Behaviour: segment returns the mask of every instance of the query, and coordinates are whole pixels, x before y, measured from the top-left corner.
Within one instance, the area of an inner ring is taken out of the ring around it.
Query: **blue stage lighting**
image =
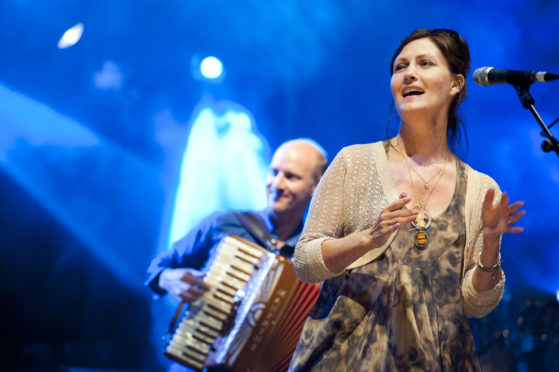
[[[223,66],[221,61],[217,58],[212,56],[208,56],[201,61],[200,67],[200,71],[203,77],[210,79],[218,79],[222,74],[223,70]]]
[[[151,250],[149,227],[158,221],[157,212],[162,199],[158,177],[151,165],[107,141],[80,123],[62,115],[50,108],[0,84],[0,168],[63,227],[82,243],[97,261],[102,263],[114,273],[117,278],[129,288],[140,293],[145,291],[139,278],[144,274],[145,259],[137,252],[142,249]]]

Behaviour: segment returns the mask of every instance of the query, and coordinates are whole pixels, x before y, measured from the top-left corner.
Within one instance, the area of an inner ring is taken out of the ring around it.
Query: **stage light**
[[[556,297],[558,302],[559,302],[559,288],[556,293]]]
[[[266,155],[267,145],[257,132],[252,114],[245,108],[232,102],[224,100],[217,102],[202,101],[197,108],[190,124],[190,131],[179,172],[179,180],[176,191],[170,227],[164,226],[165,230],[169,229],[168,247],[183,236],[203,218],[215,211],[231,209],[236,210],[260,210],[266,206],[266,178],[268,171]],[[205,182],[198,182],[201,178]]]
[[[212,56],[207,56],[209,57],[204,58],[200,64],[200,72],[202,76],[208,79],[218,79],[222,74],[223,70],[223,66],[221,61],[217,58]]]
[[[84,25],[81,23],[79,23],[67,30],[63,35],[58,42],[58,49],[64,49],[70,47],[76,44],[80,40],[83,33]]]

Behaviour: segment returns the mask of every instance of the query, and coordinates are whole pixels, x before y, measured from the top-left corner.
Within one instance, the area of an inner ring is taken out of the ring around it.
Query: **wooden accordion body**
[[[320,285],[301,282],[296,276],[292,263],[288,258],[272,253],[261,247],[239,237],[228,235],[217,246],[206,265],[204,281],[212,287],[185,311],[173,332],[164,354],[174,360],[193,369],[201,370],[205,367],[217,365],[233,371],[285,371],[288,367],[306,318],[318,296],[320,289]]]

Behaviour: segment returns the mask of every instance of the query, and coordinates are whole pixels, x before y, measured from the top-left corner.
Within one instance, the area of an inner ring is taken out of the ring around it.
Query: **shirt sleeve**
[[[201,269],[208,258],[211,249],[220,238],[216,236],[217,228],[221,215],[220,213],[214,213],[203,220],[185,236],[173,244],[172,248],[157,255],[151,262],[147,270],[145,283],[155,294],[160,296],[166,294],[166,291],[159,286],[159,276],[164,269],[185,268]]]
[[[478,292],[474,287],[472,282],[473,272],[473,268],[466,272],[466,273],[462,286],[462,290],[464,301],[464,307],[466,312],[477,318],[483,317],[492,311],[499,303],[504,292],[505,276],[503,271],[501,274],[501,279],[495,286],[488,290],[483,292]]]
[[[340,237],[343,230],[341,217],[342,213],[345,177],[347,168],[344,159],[344,154],[346,149],[342,149],[332,162],[322,178],[314,194],[304,229],[295,250],[294,259],[294,267],[299,278],[303,281],[316,283],[342,274],[330,271],[326,266],[323,259],[321,245],[327,239]]]

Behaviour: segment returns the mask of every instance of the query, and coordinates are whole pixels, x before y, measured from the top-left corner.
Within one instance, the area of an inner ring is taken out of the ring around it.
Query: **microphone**
[[[476,83],[480,85],[487,86],[495,84],[506,83],[514,85],[519,85],[530,84],[536,81],[545,82],[559,79],[559,75],[554,74],[547,72],[525,71],[521,71],[497,69],[490,67],[483,67],[475,70],[473,74],[473,78]]]

